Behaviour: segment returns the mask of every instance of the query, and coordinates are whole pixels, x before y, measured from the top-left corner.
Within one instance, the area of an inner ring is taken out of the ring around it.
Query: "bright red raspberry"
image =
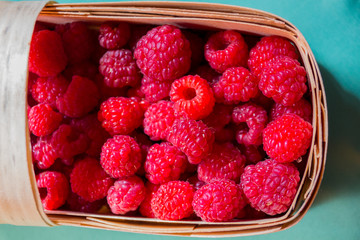
[[[32,144],[32,151],[33,163],[40,169],[46,169],[52,166],[57,158],[58,158],[58,154],[57,154],[53,145],[51,142],[51,135],[47,135],[37,139],[36,143]]]
[[[158,189],[159,189],[160,185],[152,184],[151,182],[147,182],[145,185],[146,189],[146,194],[144,199],[139,208],[139,210],[142,216],[148,217],[151,218],[155,218],[155,215],[151,207],[151,202],[154,196]]]
[[[282,37],[276,36],[267,36],[262,38],[256,45],[256,46],[251,49],[249,55],[248,65],[251,71],[255,76],[260,77],[261,73],[263,69],[266,65],[267,61],[277,56],[287,56],[294,59],[298,59],[299,57],[295,48],[290,41]]]
[[[154,28],[150,31],[138,41],[134,54],[138,66],[143,74],[153,79],[157,79],[159,81],[167,81],[176,79],[187,73],[190,68],[191,62],[191,51],[189,42],[182,33],[181,30],[174,26],[168,25],[162,25]]]
[[[141,152],[140,148],[138,144],[132,137],[125,135],[117,135],[112,138],[108,139],[104,145],[103,144],[100,160],[101,165],[108,174],[114,178],[128,177],[134,175],[140,167],[141,163]]]
[[[119,50],[110,50],[106,52],[100,60],[99,71],[104,77],[104,81],[107,86],[112,87],[120,88],[126,86],[133,86],[133,87],[137,85],[141,79],[141,75],[139,70],[134,59],[131,51],[126,49]]]
[[[281,104],[277,103],[275,103],[271,110],[270,115],[270,121],[272,121],[287,113],[293,113],[299,116],[305,120],[311,123],[312,113],[312,108],[311,103],[310,103],[306,100],[303,98],[290,106],[285,106]]]
[[[99,200],[107,196],[108,189],[112,186],[114,181],[103,169],[100,164],[98,160],[93,158],[87,157],[86,158],[79,160],[75,163],[74,167],[70,176],[70,180],[72,191],[87,201],[92,202]]]
[[[304,68],[300,64],[297,60],[284,56],[280,56],[268,61],[266,66],[262,72],[261,77],[259,83],[259,88],[265,96],[273,98],[276,103],[280,103],[286,106],[290,106],[299,101],[307,90],[307,84],[306,72]]]
[[[139,103],[136,99],[132,98],[118,97],[112,97],[107,100],[101,104],[100,109],[98,113],[98,119],[102,122],[102,126],[112,135],[123,134],[129,134],[141,125],[143,120],[144,112]]]
[[[240,145],[239,148],[240,149],[242,154],[245,156],[246,160],[246,165],[251,164],[255,164],[260,161],[264,160],[265,156],[265,153],[262,147],[263,146],[247,145],[249,146],[244,145]]]
[[[168,141],[178,148],[187,155],[189,162],[193,164],[197,164],[201,162],[202,159],[206,157],[211,150],[215,139],[214,136],[214,131],[206,126],[202,121],[197,121],[190,119],[176,119],[173,124],[169,133]]]
[[[248,165],[245,169],[243,174],[241,177],[241,185],[246,196],[253,208],[264,212],[269,215],[276,215],[287,211],[293,200],[296,194],[300,178],[299,176],[299,172],[293,164],[289,163],[279,163],[271,159],[264,160],[266,161],[261,161],[255,165]]]
[[[73,79],[71,78],[75,75],[87,78],[91,80],[95,80],[95,78],[98,73],[98,66],[93,63],[89,61],[85,61],[85,62],[78,63],[68,66],[65,70],[63,74],[68,79]]]
[[[155,217],[164,220],[179,220],[185,218],[190,217],[193,212],[192,204],[194,192],[194,190],[190,183],[182,181],[171,181],[167,183],[160,186],[156,193],[155,193],[151,202],[151,206],[154,213]]]
[[[146,189],[143,182],[138,176],[132,176],[127,178],[123,178],[116,181],[112,187],[108,190],[107,201],[112,213],[119,214],[123,215],[131,211],[135,211],[139,207],[141,203],[144,199],[146,194]]]
[[[218,82],[213,85],[213,89],[215,97],[218,102],[223,102],[226,104],[238,104],[241,102],[246,102],[253,98],[257,95],[258,91],[258,82],[259,82],[258,78],[251,74],[246,68],[240,67],[233,67],[227,69],[223,74]]]
[[[208,80],[207,81],[211,87],[217,82],[218,82],[221,76],[221,75],[208,65],[207,64],[205,65],[201,65],[195,69],[195,74],[200,76],[202,78],[206,80]]]
[[[44,209],[49,210],[53,210],[58,208],[65,204],[67,198],[69,193],[69,183],[65,176],[62,173],[53,171],[46,171],[41,173],[36,176],[36,181],[40,196]]]
[[[212,90],[206,80],[201,78],[197,76],[188,75],[174,81],[171,86],[170,94],[170,98],[173,103],[174,101],[174,109],[179,115],[183,115],[195,120],[201,119],[209,115],[212,111],[215,103],[215,99]]]
[[[47,30],[43,30],[33,34],[33,35],[30,47],[29,60],[29,71],[34,73],[42,77],[55,76],[65,69],[67,62],[67,56],[66,56],[61,38],[56,32]]]
[[[239,144],[250,145],[257,145],[257,146],[262,144],[262,136],[263,130],[267,123],[267,114],[266,110],[259,106],[253,103],[247,103],[234,108],[232,117],[234,122],[237,124],[242,123],[246,123],[248,127],[240,128],[236,134],[236,139]]]
[[[248,58],[248,47],[244,39],[240,33],[232,30],[225,31],[221,31],[216,33],[211,36],[205,45],[205,58],[209,63],[210,66],[218,72],[221,73],[227,69],[231,67],[236,67],[241,66],[246,67]]]
[[[263,133],[263,139],[264,149],[269,156],[271,158],[279,162],[291,162],[299,158],[305,154],[311,143],[313,129],[311,124],[303,119],[297,115],[293,114],[285,114],[280,117],[267,125]]]
[[[88,213],[96,213],[106,202],[102,199],[91,202],[87,201],[80,196],[75,193],[71,192],[68,197],[66,202],[69,209],[73,211],[76,211]]]
[[[117,23],[110,22],[106,22],[102,24],[101,25],[99,31],[100,31],[99,38],[98,36],[100,46],[101,46],[107,49],[119,49],[126,45],[126,44],[130,38],[131,33],[130,30],[130,25],[127,23],[123,22]]]
[[[162,82],[151,79],[145,76],[144,76],[141,82],[141,91],[144,95],[144,96],[150,103],[154,103],[159,101],[163,99],[168,99],[172,83],[170,82]]]
[[[191,55],[191,67],[193,68],[198,66],[199,65],[200,65],[204,58],[204,47],[205,43],[202,37],[201,37],[197,34],[196,33],[189,30],[183,30],[183,33],[186,38],[189,42],[190,43]]]
[[[162,142],[164,143],[156,144],[152,145],[148,152],[147,157],[145,162],[145,166],[146,176],[149,181],[155,184],[162,184],[171,181],[178,180],[181,174],[185,171],[187,160],[186,155],[179,150],[168,142]]]
[[[50,134],[58,128],[63,118],[62,114],[56,112],[47,104],[38,104],[30,109],[30,111],[28,117],[29,129],[34,135],[39,136],[44,136]]]
[[[246,201],[242,194],[240,186],[234,183],[234,181],[226,179],[216,179],[209,183],[205,185],[195,192],[195,193],[192,205],[197,216],[201,218],[203,221],[210,222],[223,222],[231,220],[236,217],[241,209],[246,206]]]

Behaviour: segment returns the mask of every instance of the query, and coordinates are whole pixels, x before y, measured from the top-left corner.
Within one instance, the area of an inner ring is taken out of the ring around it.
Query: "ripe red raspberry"
[[[251,103],[252,102],[258,105],[263,107],[263,108],[269,112],[272,107],[275,103],[272,98],[269,98],[263,95],[261,91],[258,91],[257,97],[256,95],[255,98],[251,99]]]
[[[95,201],[91,202],[87,201],[80,196],[75,193],[71,192],[68,197],[66,203],[67,206],[70,210],[75,211],[89,213],[96,213],[106,202],[102,199]]]
[[[245,156],[246,160],[246,165],[251,164],[255,164],[260,161],[264,160],[265,156],[265,153],[262,147],[263,146],[247,145],[249,146],[244,145],[240,145],[239,148],[242,154]]]
[[[266,65],[267,61],[277,56],[287,56],[294,59],[298,59],[299,57],[295,48],[290,41],[282,37],[276,36],[267,36],[262,38],[256,45],[256,46],[251,49],[249,55],[248,65],[251,71],[255,76],[260,77],[261,73],[263,69]]]
[[[187,155],[189,162],[193,164],[197,164],[201,162],[202,159],[206,157],[211,150],[214,142],[214,131],[206,126],[202,121],[197,121],[190,119],[176,119],[173,124],[169,133],[168,141],[178,148]]]
[[[131,135],[139,145],[141,152],[141,163],[140,167],[136,173],[136,175],[145,177],[145,173],[144,164],[146,160],[147,155],[150,148],[154,143],[151,141],[149,137],[140,130],[135,130]]]
[[[217,82],[218,82],[221,76],[221,75],[208,65],[207,64],[205,65],[201,65],[195,69],[195,75],[199,75],[199,76],[207,81],[211,87]]]
[[[134,175],[140,167],[141,163],[141,152],[140,148],[138,144],[132,137],[125,135],[117,135],[112,138],[108,139],[102,148],[100,160],[101,165],[108,174],[114,178],[128,177]]]
[[[188,178],[187,179],[186,181],[190,183],[193,187],[195,190],[196,191],[202,187],[202,186],[206,185],[206,183],[198,179],[198,176],[194,175]]]
[[[28,117],[29,129],[34,135],[39,136],[44,136],[50,134],[58,128],[63,118],[62,114],[56,112],[47,104],[38,104],[30,109],[30,111]]]
[[[36,181],[40,196],[44,209],[49,210],[53,210],[58,208],[65,204],[67,198],[69,193],[69,183],[65,176],[62,173],[53,171],[46,171],[41,173],[36,176]]]
[[[293,113],[299,116],[305,120],[311,123],[312,112],[312,108],[311,103],[310,103],[306,100],[303,98],[290,106],[285,106],[281,104],[277,103],[275,103],[271,110],[270,115],[270,121],[272,121],[287,113]]]
[[[196,75],[195,76],[189,75],[174,81],[171,86],[170,94],[170,98],[174,105],[175,112],[179,113],[179,115],[183,115],[195,120],[201,119],[207,116],[212,112],[215,101],[213,93],[209,85],[205,79],[203,79]]]
[[[67,56],[66,56],[61,38],[56,32],[47,30],[43,30],[33,34],[33,35],[30,47],[29,60],[29,71],[34,73],[42,77],[55,76],[65,69],[67,62]]]
[[[78,63],[68,66],[65,70],[63,74],[68,79],[73,79],[71,78],[75,75],[87,78],[91,80],[95,80],[96,75],[98,74],[98,66],[93,63],[89,61],[85,61],[85,62]]]
[[[200,65],[204,58],[204,47],[205,43],[203,39],[197,34],[196,33],[189,30],[183,30],[183,33],[186,38],[189,42],[190,43],[191,55],[191,67],[193,68],[198,66],[199,65]]]
[[[123,22],[117,23],[110,22],[106,22],[102,24],[101,25],[99,31],[100,31],[99,38],[98,36],[100,46],[101,46],[107,49],[119,49],[123,47],[128,41],[130,38],[131,33],[130,30],[130,25],[127,23]]]
[[[275,161],[271,159],[264,160],[266,161],[261,161],[255,165],[248,165],[245,169],[243,174],[241,177],[241,185],[246,196],[253,208],[264,212],[269,215],[273,215],[280,214],[288,210],[296,194],[300,178],[299,176],[299,172],[293,164],[289,163],[286,164]]]
[[[242,194],[240,186],[234,183],[234,181],[225,179],[215,179],[210,183],[205,185],[195,192],[195,193],[192,205],[197,216],[201,218],[203,221],[210,222],[222,222],[231,220],[236,217],[241,209],[246,206],[246,201]]]
[[[169,95],[171,87],[172,82],[162,82],[151,79],[145,76],[144,76],[141,82],[141,91],[144,95],[144,96],[150,103],[154,103],[160,101],[160,100],[169,98]]]
[[[241,34],[238,32],[231,30],[221,31],[216,33],[211,36],[205,45],[205,58],[209,63],[211,67],[220,73],[231,67],[236,67],[241,66],[246,67],[248,58],[248,47]]]
[[[226,143],[224,144],[214,144],[213,147],[212,152],[206,157],[203,160],[198,166],[198,179],[208,183],[215,179],[228,179],[233,180],[238,183],[244,168],[246,159],[239,150],[231,143]]]
[[[263,130],[267,123],[267,114],[266,110],[259,106],[253,103],[248,103],[234,108],[232,117],[234,122],[237,124],[242,123],[246,123],[247,127],[242,128],[241,125],[236,135],[236,139],[239,144],[250,145],[257,145],[257,146],[262,144],[262,136]]]
[[[300,117],[294,114],[285,114],[280,117],[267,125],[263,133],[263,139],[264,149],[269,156],[271,158],[279,162],[291,162],[299,158],[305,154],[311,143],[313,129],[311,124]]]
[[[257,95],[258,91],[258,82],[259,82],[258,78],[251,74],[246,68],[240,67],[235,67],[231,68],[228,68],[223,74],[218,82],[213,85],[213,89],[215,97],[218,102],[223,102],[226,104],[238,104],[241,102],[246,102],[253,98]]]
[[[182,181],[171,181],[167,183],[160,186],[156,193],[155,193],[151,202],[151,206],[154,213],[155,217],[164,220],[179,220],[185,218],[190,217],[193,212],[192,204],[194,192],[194,190],[190,183]]]
[[[154,28],[150,31],[138,41],[134,54],[138,66],[143,74],[153,79],[157,79],[159,81],[167,81],[176,79],[187,73],[190,68],[191,62],[191,51],[189,42],[182,33],[181,30],[174,26],[168,25],[162,25]]]
[[[280,103],[286,106],[290,106],[299,101],[307,90],[307,86],[306,85],[307,81],[306,74],[304,67],[302,67],[298,61],[288,57],[280,56],[268,61],[266,66],[262,72],[261,77],[259,83],[259,88],[265,96],[273,98],[276,103]]]
[[[249,219],[253,220],[258,219],[264,219],[269,216],[267,215],[263,212],[255,209],[253,208],[248,204],[240,211],[237,217],[237,218],[244,219]]]
[[[132,98],[118,97],[112,97],[107,100],[101,104],[100,109],[98,113],[98,119],[102,122],[102,126],[112,135],[123,134],[128,134],[137,128],[142,124],[144,112],[139,103],[136,99]]]
[[[126,49],[119,50],[110,50],[106,52],[100,60],[99,71],[104,77],[104,81],[107,86],[112,87],[120,88],[126,86],[133,86],[133,87],[137,85],[141,79],[141,75],[139,70],[137,67],[131,51]]]
[[[146,24],[142,25],[134,24],[131,27],[131,34],[128,44],[130,48],[130,50],[134,52],[135,51],[137,42],[150,30],[155,27],[152,25]]]
[[[97,74],[95,77],[95,82],[98,87],[98,88],[100,95],[100,102],[104,102],[105,101],[111,97],[116,97],[125,96],[126,94],[127,89],[126,87],[120,88],[115,88],[107,86],[104,81],[104,77],[100,74]]]
[[[81,197],[85,200],[91,202],[101,199],[107,196],[108,189],[112,186],[114,181],[103,169],[100,164],[98,160],[93,158],[87,157],[86,158],[76,161],[70,176],[70,180],[72,191]]]
[[[154,184],[150,183],[152,182],[148,182],[145,184],[146,190],[146,194],[144,199],[139,208],[139,210],[142,216],[148,217],[151,218],[155,218],[155,215],[151,207],[151,202],[157,190],[159,189],[160,185]]]
[[[108,190],[107,201],[112,213],[119,214],[123,215],[130,211],[134,211],[138,208],[145,197],[146,191],[143,181],[137,176],[130,177],[117,180],[112,187]]]
[[[51,135],[47,135],[37,139],[36,143],[32,144],[32,151],[33,163],[40,169],[46,169],[52,166],[57,158],[58,158],[58,154],[57,154],[53,145],[51,142]]]
[[[210,114],[210,115],[203,119],[203,122],[209,127],[215,129],[215,134],[222,129],[231,122],[232,118],[232,116],[233,106],[221,104],[215,104],[213,110]]]
[[[178,180],[180,176],[185,170],[187,162],[186,155],[179,150],[168,142],[164,142],[160,144],[156,144],[152,145],[148,152],[147,157],[145,162],[145,166],[146,176],[149,181],[155,184],[162,184],[171,181]]]

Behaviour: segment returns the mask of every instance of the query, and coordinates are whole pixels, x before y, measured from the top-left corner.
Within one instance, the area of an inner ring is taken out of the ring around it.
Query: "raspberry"
[[[171,87],[171,82],[160,82],[149,78],[145,76],[143,77],[141,84],[141,91],[144,95],[144,96],[149,102],[154,103],[159,101],[163,99],[169,98],[169,95]]]
[[[206,183],[198,179],[199,178],[195,175],[192,175],[194,176],[188,178],[186,181],[188,182],[194,187],[195,191],[196,191],[202,187],[202,186],[206,185]]]
[[[48,30],[48,28],[44,23],[40,22],[37,21],[35,24],[34,29],[34,33],[35,33],[42,30]]]
[[[155,141],[160,140],[165,140],[167,137],[174,121],[176,117],[173,108],[173,103],[168,101],[160,101],[153,104],[146,110],[144,117],[143,125],[144,129],[144,133],[148,135],[151,139]]]
[[[228,68],[223,74],[218,82],[213,85],[214,94],[217,101],[219,102],[223,102],[226,104],[238,104],[241,102],[246,102],[253,98],[257,95],[258,91],[258,82],[260,81],[245,68],[241,67],[234,67],[232,68]]]
[[[248,47],[241,34],[235,31],[229,30],[215,33],[209,39],[205,45],[205,58],[209,63],[210,66],[218,72],[220,73],[224,72],[228,68],[241,66],[246,67],[248,58]]]
[[[305,120],[311,123],[312,111],[312,107],[310,103],[306,100],[303,98],[290,106],[285,106],[281,104],[277,103],[275,104],[271,110],[270,115],[270,121],[272,121],[287,113],[293,113],[299,116]]]
[[[133,52],[135,51],[137,42],[150,30],[153,28],[154,28],[154,26],[146,24],[144,25],[138,25],[136,24],[131,26],[131,34],[128,44],[130,48]]]
[[[197,216],[199,216],[203,221],[210,222],[222,222],[231,220],[237,216],[239,212],[246,204],[245,198],[243,198],[240,186],[236,184],[232,180],[222,179],[214,179],[210,184],[205,185],[195,192],[195,193],[192,205]]]
[[[34,135],[39,136],[44,136],[50,134],[58,128],[63,118],[63,116],[59,113],[55,112],[48,104],[38,104],[30,109],[28,123],[29,121],[29,129]]]
[[[210,151],[214,142],[214,131],[209,128],[201,121],[197,121],[190,119],[176,119],[173,124],[169,133],[168,141],[178,148],[187,155],[189,162],[193,164],[199,164],[203,158],[205,158]]]
[[[191,55],[191,67],[193,68],[198,66],[203,61],[204,57],[204,44],[205,44],[203,40],[200,36],[193,32],[188,30],[184,30],[183,33],[186,38],[189,42],[190,43]]]
[[[252,220],[259,219],[263,219],[267,217],[269,215],[267,215],[263,212],[255,209],[250,206],[251,205],[246,205],[242,210],[237,217],[237,218],[246,219],[254,219]]]
[[[114,180],[103,170],[98,160],[93,158],[87,157],[77,161],[75,164],[70,176],[70,180],[72,191],[81,197],[85,200],[91,202],[104,198],[107,194],[108,189],[112,186]]]
[[[253,103],[246,103],[246,104],[236,107],[233,111],[232,117],[234,122],[238,124],[241,123],[246,123],[248,128],[242,128],[238,131],[236,135],[236,139],[239,144],[250,145],[261,145],[262,141],[262,134],[267,122],[267,114],[266,110],[259,106]]]
[[[251,101],[252,102],[258,105],[263,107],[265,110],[270,111],[275,102],[271,99],[273,98],[269,98],[263,95],[261,91],[258,91],[257,97],[256,95]]]
[[[203,160],[198,166],[198,179],[208,183],[215,179],[228,179],[233,180],[238,183],[244,168],[246,159],[236,147],[231,143],[226,143],[224,144],[214,144],[213,147],[212,152],[206,157]]]
[[[117,135],[112,138],[108,139],[104,145],[103,144],[100,160],[101,165],[108,174],[114,178],[127,177],[134,175],[140,167],[141,163],[141,152],[140,148],[138,144],[132,137],[125,135]]]
[[[104,81],[107,86],[112,87],[120,88],[126,86],[136,86],[141,79],[141,75],[134,59],[131,50],[122,49],[120,50],[110,50],[106,52],[100,60],[99,71],[104,77]]]
[[[208,127],[213,128],[217,131],[222,129],[223,128],[228,124],[229,124],[232,119],[232,115],[233,107],[228,105],[220,104],[215,104],[213,110],[210,114],[210,115],[206,117],[203,121]]]
[[[208,80],[207,81],[211,87],[217,82],[218,82],[221,76],[221,75],[208,65],[201,65],[195,69],[195,74],[198,75],[202,78],[206,80]]]
[[[130,32],[130,26],[128,23],[122,22],[118,23],[106,22],[102,24],[101,25],[99,31],[100,31],[99,38],[98,36],[100,46],[101,46],[107,49],[119,49],[123,47],[128,41],[130,38],[131,33]]]
[[[125,96],[126,91],[127,91],[126,87],[122,88],[115,88],[107,86],[104,81],[104,77],[100,74],[97,74],[95,77],[95,82],[98,87],[98,88],[100,95],[100,102],[104,102],[105,101],[111,97],[116,97]]]
[[[66,68],[64,72],[64,76],[68,79],[73,79],[71,78],[75,75],[87,78],[91,80],[94,80],[94,78],[98,73],[98,68],[96,65],[89,61],[85,61],[85,62],[78,63],[71,65]]]
[[[39,169],[46,169],[52,166],[57,158],[58,158],[58,154],[56,152],[52,143],[51,142],[51,135],[47,135],[47,136],[40,137],[35,144],[32,144],[32,151],[33,161]]]
[[[58,208],[63,205],[66,201],[67,197],[69,193],[69,185],[68,181],[65,176],[61,173],[53,171],[46,171],[41,173],[36,176],[36,181],[40,196],[44,209],[49,210],[53,210]]]
[[[146,190],[143,182],[140,178],[136,176],[126,178],[117,180],[112,187],[108,190],[107,201],[111,209],[112,213],[124,215],[128,212],[136,210],[144,199],[145,198]]]
[[[75,211],[83,212],[88,213],[96,213],[101,207],[101,206],[105,204],[105,203],[102,199],[95,201],[91,202],[87,201],[78,195],[72,192],[71,192],[68,197],[66,202],[69,209]]]
[[[170,94],[170,98],[173,103],[174,101],[174,107],[175,111],[192,119],[198,120],[203,118],[209,115],[212,111],[215,101],[212,90],[206,80],[196,76],[189,75],[174,81],[171,86]]]
[[[265,156],[265,152],[263,150],[261,146],[249,145],[248,146],[244,145],[240,145],[239,148],[240,149],[242,154],[244,154],[244,155],[246,159],[246,165],[251,164],[255,164],[260,161],[264,160]]]
[[[99,101],[100,96],[96,85],[94,82],[86,78],[79,76],[73,76],[72,80],[67,89],[64,95],[60,97],[56,100],[56,105],[60,112],[69,117],[77,118],[85,116],[87,114],[97,106]]]
[[[286,164],[277,162],[271,159],[267,159],[258,163],[255,165],[250,165],[246,167],[242,176],[241,177],[241,185],[248,200],[249,200],[252,207],[269,215],[276,215],[287,211],[293,200],[296,194],[298,185],[300,179],[298,170],[293,164],[289,163]]]
[[[155,184],[162,184],[171,181],[178,180],[181,174],[185,171],[187,160],[186,155],[168,142],[164,142],[160,144],[155,144],[151,146],[148,152],[147,157],[145,162],[145,166],[146,176],[149,181]]]
[[[280,117],[267,125],[263,133],[263,139],[264,149],[269,156],[271,158],[279,162],[291,162],[298,159],[300,157],[305,154],[311,143],[313,129],[311,124],[300,117],[294,114],[285,114]]]
[[[164,220],[179,220],[185,218],[190,217],[193,212],[192,203],[194,192],[194,190],[190,183],[181,181],[171,181],[163,185],[162,184],[154,195],[151,201],[151,206],[154,213],[155,217]]]
[[[266,65],[269,60],[277,56],[287,56],[294,59],[298,59],[298,55],[296,50],[294,46],[286,39],[282,37],[276,36],[267,36],[262,38],[256,45],[256,46],[251,49],[249,55],[248,65],[251,71],[255,76],[260,77],[261,73],[263,69]]]
[[[151,202],[154,196],[158,189],[159,189],[160,185],[153,184],[150,182],[145,183],[146,191],[145,197],[141,204],[139,208],[139,210],[142,216],[148,217],[151,218],[155,218],[155,215],[151,207]]]
[[[98,114],[98,118],[102,123],[102,127],[106,129],[111,135],[124,134],[128,134],[137,128],[142,124],[144,112],[139,103],[136,99],[131,98],[119,97],[112,97],[107,100],[101,104],[99,113]]]
[[[286,106],[290,106],[301,99],[304,94],[307,90],[306,81],[307,83],[306,73],[305,69],[300,64],[298,61],[288,57],[280,56],[268,61],[266,67],[262,72],[261,77],[259,83],[259,88],[265,96],[273,98],[276,103],[280,103]]]
[[[130,87],[128,90],[127,89],[126,96],[130,98],[132,97],[141,99],[145,98],[145,94],[143,93],[141,89],[141,85],[138,85],[134,87]]]
[[[56,32],[47,30],[43,30],[33,34],[33,35],[30,47],[29,60],[29,71],[34,73],[42,77],[55,76],[65,69],[67,63],[67,59],[61,38]]]
[[[154,28],[150,31],[138,41],[134,54],[137,64],[143,74],[153,79],[157,79],[159,81],[167,81],[176,79],[184,75],[190,69],[191,59],[191,51],[189,42],[182,33],[181,30],[174,26],[168,25],[162,25]]]
[[[146,160],[147,155],[150,148],[153,144],[153,142],[151,141],[147,135],[146,135],[141,131],[134,131],[131,135],[139,145],[141,152],[141,163],[140,167],[136,173],[139,176],[145,176],[145,173],[144,164]]]

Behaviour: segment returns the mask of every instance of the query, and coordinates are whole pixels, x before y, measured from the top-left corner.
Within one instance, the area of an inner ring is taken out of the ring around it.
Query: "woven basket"
[[[201,237],[241,236],[268,233],[286,229],[300,221],[312,204],[323,177],[327,148],[328,131],[327,108],[323,84],[317,63],[309,46],[298,29],[288,22],[277,16],[265,12],[247,8],[215,4],[175,2],[132,2],[110,3],[60,4],[41,2],[8,2],[0,1],[0,8],[0,103],[0,193],[0,223],[19,225],[46,226],[63,225],[81,226],[140,233]],[[259,35],[277,35],[285,37],[294,43],[301,56],[301,61],[307,72],[308,81],[313,109],[313,138],[306,165],[297,194],[289,210],[282,215],[260,220],[247,220],[223,223],[209,223],[198,221],[165,221],[136,217],[78,213],[67,211],[43,211],[33,171],[26,110],[26,101],[29,45],[34,25],[36,20],[54,23],[64,23],[75,21],[101,22],[110,19],[136,23],[171,24],[184,28],[219,29],[234,29],[245,33]]]

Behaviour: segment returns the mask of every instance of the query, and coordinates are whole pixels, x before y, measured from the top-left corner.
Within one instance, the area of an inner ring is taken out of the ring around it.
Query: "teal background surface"
[[[237,1],[213,0],[200,1],[236,5],[249,7],[273,13],[286,19],[292,23],[302,32],[312,49],[320,67],[323,78],[327,96],[329,115],[329,148],[324,178],[318,194],[313,205],[303,219],[296,225],[284,231],[257,236],[241,237],[242,240],[305,239],[360,239],[360,129],[359,125],[360,121],[360,0],[320,0],[316,1],[306,0],[301,1],[291,0],[241,0]],[[25,227],[6,225],[0,225],[0,240],[17,239],[55,240],[62,239],[72,240],[103,239],[125,239],[138,240],[142,239],[157,240],[179,240],[191,238],[149,235],[71,227],[55,227],[51,228],[39,227]],[[80,2],[80,0],[58,0],[59,3]]]

